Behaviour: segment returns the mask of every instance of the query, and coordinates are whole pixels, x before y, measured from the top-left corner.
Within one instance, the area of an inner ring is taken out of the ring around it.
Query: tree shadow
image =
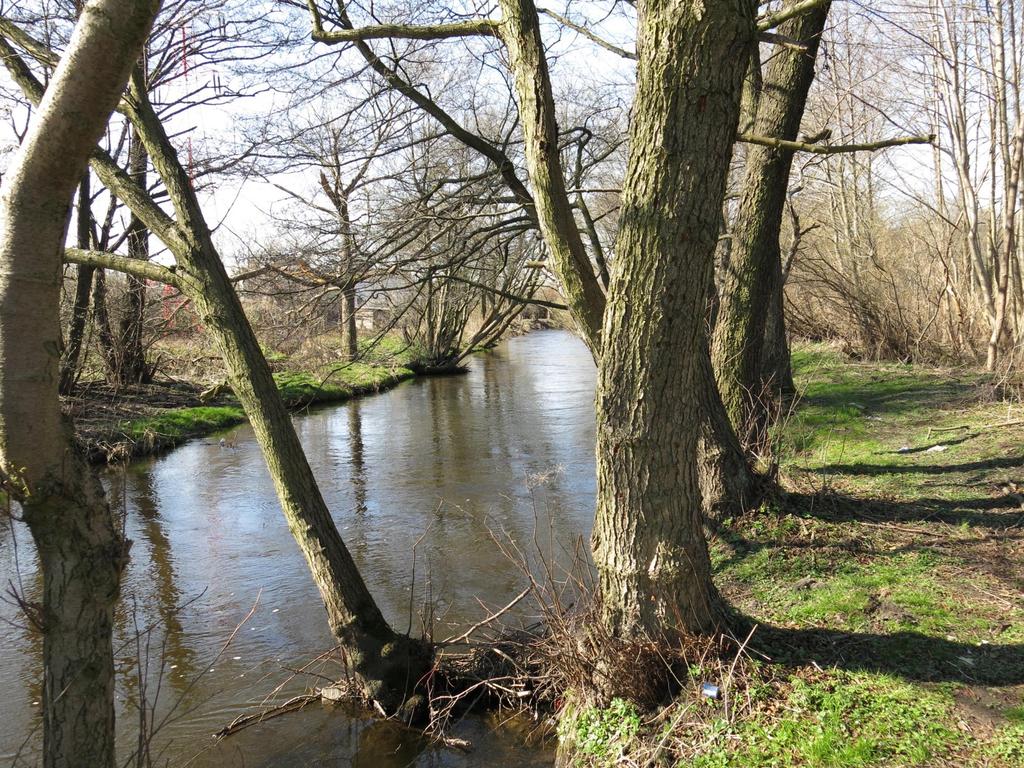
[[[775,663],[790,667],[818,666],[891,675],[918,682],[953,682],[997,686],[1024,685],[1024,644],[974,644],[908,631],[900,631],[888,634],[840,631],[814,628],[796,629],[759,624],[747,648]],[[748,627],[758,623],[747,617]]]
[[[863,499],[832,490],[813,493],[789,492],[779,501],[781,510],[797,517],[812,518],[834,523],[851,522],[898,523],[921,522],[934,522],[1000,530],[1017,527],[1024,523],[1024,495],[1013,493],[954,500],[938,498],[916,498],[912,501],[898,501],[886,499]]]
[[[1024,468],[1024,455],[1020,455],[1006,456],[960,463],[942,464],[912,464],[904,465],[857,463],[853,464],[831,464],[806,471],[821,475],[832,475],[836,474],[873,476],[907,474],[947,474],[1011,468]]]
[[[906,447],[893,451],[882,451],[877,453],[883,455],[912,455],[921,453],[936,452],[934,449],[944,446],[948,447],[962,444],[979,436],[981,433],[973,432],[954,439],[940,440],[933,440],[926,445],[913,448]]]
[[[844,380],[830,382],[827,387],[801,397],[801,403],[832,410],[852,406],[865,413],[886,413],[895,415],[919,409],[923,400],[927,401],[930,407],[942,409],[981,399],[977,393],[977,383],[973,381],[931,376],[922,377],[913,375],[891,378],[879,375],[862,379]]]

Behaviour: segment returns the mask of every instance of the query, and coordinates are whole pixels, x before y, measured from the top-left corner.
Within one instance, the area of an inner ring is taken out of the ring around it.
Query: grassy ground
[[[245,421],[244,411],[226,386],[211,396],[201,396],[207,387],[195,382],[164,381],[152,385],[114,389],[100,382],[87,382],[79,386],[75,397],[65,399],[65,410],[75,418],[76,436],[94,461],[112,461],[149,455],[169,448],[185,440],[229,428]],[[359,395],[382,391],[414,375],[410,367],[415,362],[416,352],[395,339],[385,339],[365,354],[359,362],[319,363],[314,370],[298,369],[304,362],[281,357],[275,360],[275,382],[287,406],[292,409],[342,401]]]
[[[731,604],[757,624],[742,664],[700,670],[674,707],[647,718],[643,748],[605,750],[605,764],[656,764],[718,768],[756,766],[959,766],[1024,767],[1024,441],[1014,421],[1024,418],[1024,407],[1002,401],[989,379],[979,374],[887,364],[861,364],[843,360],[824,347],[808,347],[795,354],[799,403],[785,424],[780,441],[786,496],[748,519],[728,524],[712,546],[717,583]],[[704,680],[721,685],[724,698],[712,702],[696,692]],[[601,732],[622,733],[604,721]]]

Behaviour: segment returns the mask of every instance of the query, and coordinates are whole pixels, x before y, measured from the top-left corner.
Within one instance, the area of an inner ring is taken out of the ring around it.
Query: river
[[[221,447],[217,438],[192,441],[162,456],[104,473],[113,506],[123,513],[132,554],[119,607],[117,628],[119,747],[127,757],[138,732],[138,700],[154,703],[152,720],[162,725],[152,743],[156,765],[232,768],[236,766],[503,766],[550,765],[550,752],[523,744],[522,727],[497,729],[493,718],[467,718],[455,731],[476,745],[470,754],[429,747],[395,726],[320,702],[217,742],[210,734],[263,701],[279,701],[319,681],[289,673],[331,647],[322,603],[282,517],[260,451],[248,426],[225,435],[233,447]],[[370,588],[395,627],[415,630],[429,614],[435,638],[449,636],[488,614],[478,600],[492,608],[505,604],[526,585],[522,576],[493,541],[507,537],[530,547],[539,528],[541,540],[567,543],[590,530],[595,492],[593,399],[595,370],[585,345],[565,331],[542,331],[509,340],[490,353],[472,358],[468,375],[413,380],[382,394],[295,416],[295,424],[329,507]],[[41,642],[9,598],[0,603],[0,761],[35,766],[39,751],[38,717]],[[31,541],[23,526],[0,524],[0,564],[5,580],[30,599],[40,590]]]

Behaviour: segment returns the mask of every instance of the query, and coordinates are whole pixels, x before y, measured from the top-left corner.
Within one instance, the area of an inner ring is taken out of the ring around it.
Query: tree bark
[[[342,298],[342,320],[345,350],[348,360],[355,360],[358,356],[358,333],[356,315],[356,274],[355,263],[356,243],[349,211],[348,188],[341,190],[343,197],[339,197],[339,208],[342,243],[342,267],[346,283]]]
[[[77,377],[95,269],[91,266],[79,265],[76,270],[76,289],[64,352],[61,361],[59,389],[61,395],[68,395],[72,393]],[[88,249],[90,245],[91,201],[89,174],[86,170],[79,185],[79,200],[77,218],[77,243],[80,248]]]
[[[779,237],[793,155],[793,150],[756,144],[749,146],[745,176],[738,214],[732,234],[732,247],[713,336],[712,351],[721,397],[739,438],[747,447],[762,445],[776,398],[775,390],[764,391],[761,379],[768,310],[780,289],[781,277]],[[762,91],[753,125],[753,134],[790,141],[797,139],[810,85],[814,76],[814,65],[820,37],[831,3],[826,2],[785,22],[778,32],[804,44],[806,51],[777,46],[763,79]],[[787,0],[788,7],[796,0]]]
[[[784,398],[792,397],[796,392],[792,371],[791,355],[785,318],[785,284],[784,275],[779,264],[780,269],[775,273],[767,310],[767,316],[761,373],[762,390],[772,391]]]
[[[84,6],[67,49],[0,188],[0,418],[0,451],[6,491],[19,502],[38,549],[43,580],[43,604],[38,620],[43,632],[43,764],[48,768],[68,766],[114,766],[114,671],[112,647],[113,610],[127,547],[115,525],[97,477],[74,449],[68,426],[62,420],[58,395],[60,351],[59,306],[65,231],[74,190],[86,171],[86,162],[121,94],[160,5],[159,1],[93,0]]]
[[[706,521],[712,525],[728,518],[738,518],[753,508],[761,500],[764,480],[752,468],[744,448],[740,444],[721,399],[715,379],[706,337],[700,352],[702,384],[700,392],[704,417],[702,422],[698,447],[698,462],[699,480]]]
[[[97,268],[94,274],[92,295],[93,321],[101,354],[108,371],[117,365],[114,360],[116,353],[115,342],[112,330],[107,306],[106,273],[105,268]]]
[[[739,117],[741,92],[754,35],[753,5],[737,0],[710,0],[700,4],[667,0],[652,0],[640,6],[637,85],[630,130],[630,156],[623,187],[620,226],[604,324],[598,386],[598,498],[593,542],[605,624],[616,635],[657,637],[717,631],[725,621],[722,602],[714,586],[703,528],[703,511],[698,469],[698,442],[711,380],[702,362],[706,342],[705,313],[728,168]]]
[[[117,369],[109,372],[117,384],[144,384],[150,380],[150,371],[145,360],[144,331],[146,300],[146,281],[128,274],[122,314],[119,323],[117,346]],[[146,190],[148,156],[145,147],[137,131],[133,129],[130,140],[128,172],[138,186]],[[149,261],[149,234],[145,224],[132,213],[127,234],[128,254],[131,258]]]

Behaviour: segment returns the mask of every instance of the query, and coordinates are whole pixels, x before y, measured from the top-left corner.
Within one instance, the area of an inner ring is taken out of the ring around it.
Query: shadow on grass
[[[895,415],[918,410],[926,403],[930,409],[941,410],[948,406],[961,404],[976,391],[976,384],[972,382],[944,379],[932,376],[919,377],[904,375],[891,379],[873,378],[833,381],[814,385],[801,400],[801,405],[812,405],[828,410],[836,410],[852,406],[866,413]]]
[[[771,662],[788,666],[807,666],[815,664],[823,668],[834,667],[846,670],[888,674],[909,680],[925,682],[953,682],[1000,686],[1024,684],[1024,644],[990,644],[978,645],[906,631],[883,634],[838,631],[825,629],[795,629],[759,625],[748,647],[756,653],[765,655]],[[749,626],[756,622],[748,617],[744,617]]]
[[[853,464],[831,464],[809,470],[815,474],[824,475],[832,475],[836,474],[876,476],[902,474],[946,474],[1012,468],[1024,468],[1024,455],[1014,455],[960,463],[944,464],[910,464],[906,465],[857,463]]]
[[[935,452],[934,449],[943,446],[947,447],[962,444],[981,435],[977,432],[970,432],[954,439],[938,440],[933,438],[933,441],[928,444],[914,448],[907,447],[892,451],[886,451],[880,453],[883,455],[910,455],[922,453],[926,453],[930,451]]]
[[[781,510],[794,516],[838,523],[860,521],[879,523],[934,522],[997,529],[1019,527],[1024,521],[1024,495],[1013,493],[954,500],[938,498],[916,498],[912,501],[894,501],[882,499],[863,499],[832,491],[825,491],[817,493],[788,493],[780,502]]]

